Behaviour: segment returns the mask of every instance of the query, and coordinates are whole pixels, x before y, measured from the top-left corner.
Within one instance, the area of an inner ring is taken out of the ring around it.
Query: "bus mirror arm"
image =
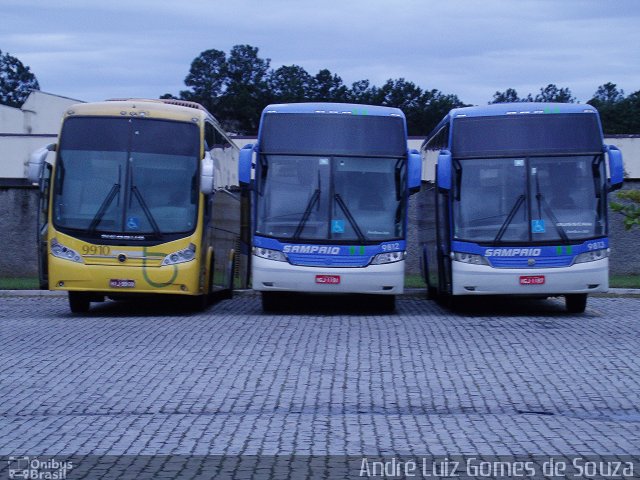
[[[244,186],[248,186],[251,181],[251,176],[252,160],[254,148],[254,144],[248,144],[243,147],[240,151],[239,157],[238,174],[239,183]]]
[[[614,191],[620,189],[622,186],[624,178],[624,170],[622,152],[615,146],[609,144],[606,148],[608,154],[609,172],[610,176],[609,185],[609,191]]]
[[[206,195],[210,195],[214,190],[214,162],[211,156],[210,152],[206,151],[204,157],[201,162],[200,185],[200,191]]]
[[[32,184],[39,183],[45,161],[49,152],[56,151],[58,145],[54,144],[50,144],[46,146],[35,150],[30,156],[27,169],[27,178]]]

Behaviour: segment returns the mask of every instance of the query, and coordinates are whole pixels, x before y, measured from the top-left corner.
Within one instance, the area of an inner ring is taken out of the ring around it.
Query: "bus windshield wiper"
[[[507,217],[504,221],[499,230],[493,242],[499,242],[505,233],[508,227],[511,223],[516,214],[520,207],[524,202],[526,198],[525,194],[521,194],[517,199],[510,211]]]
[[[135,185],[131,185],[131,192],[133,193],[140,204],[145,214],[151,225],[153,230],[157,237],[161,236],[160,230],[151,212],[138,189]]]
[[[320,190],[318,187],[314,192],[307,205],[300,221],[297,226],[292,239],[298,239],[300,236],[315,204],[319,199],[320,194]]]
[[[114,183],[107,195],[100,206],[97,212],[93,218],[89,226],[88,231],[91,235],[94,233],[105,214],[108,208],[111,204],[116,196],[119,192],[121,187],[120,183]]]
[[[341,194],[335,193],[334,197],[340,207],[354,230],[360,241],[364,243],[366,239],[354,218],[348,208],[346,204],[340,195]]]
[[[539,191],[536,196],[538,203],[542,202],[546,213],[553,223],[557,231],[561,238],[564,243],[568,243],[569,241],[568,237],[563,227],[559,225],[558,220],[553,211],[544,197]]]
[[[544,204],[544,209],[547,214],[553,223],[556,230],[564,243],[568,243],[569,241],[565,231],[563,227],[558,224],[558,220],[553,211],[546,200],[541,192],[540,187],[538,176],[536,171],[535,179],[536,185],[536,196],[538,212],[539,218],[542,218],[541,211],[541,204]]]

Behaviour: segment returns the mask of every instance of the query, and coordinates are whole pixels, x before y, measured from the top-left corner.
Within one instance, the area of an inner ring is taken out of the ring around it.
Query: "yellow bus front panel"
[[[154,246],[139,247],[130,245],[122,246],[91,244],[53,231],[48,245],[49,277],[49,289],[55,290],[95,292],[107,295],[116,295],[124,293],[182,294],[191,295],[204,293],[206,287],[203,263],[203,255],[206,262],[206,252],[198,252],[195,245],[202,243],[194,241],[198,232],[187,238]]]

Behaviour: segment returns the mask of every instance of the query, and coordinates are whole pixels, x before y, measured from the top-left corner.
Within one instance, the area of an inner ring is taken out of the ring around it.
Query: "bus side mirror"
[[[451,189],[452,175],[452,158],[451,153],[447,150],[442,150],[439,154],[438,158],[437,169],[437,184],[440,189],[449,190]]]
[[[238,178],[241,185],[246,185],[250,184],[251,178],[251,173],[253,152],[254,144],[248,144],[243,147],[240,151],[239,158],[239,167]]]
[[[200,191],[206,195],[210,195],[214,190],[214,162],[210,152],[206,151],[204,157],[201,162],[200,185]]]
[[[421,182],[421,173],[422,161],[420,153],[416,150],[410,150],[408,154],[408,186],[410,194],[418,192],[420,190]]]
[[[56,144],[50,144],[46,146],[36,150],[31,154],[28,162],[27,171],[27,177],[30,183],[39,183],[40,178],[42,174],[44,164],[47,156],[50,151],[56,151]]]
[[[624,180],[624,171],[622,153],[618,148],[612,145],[607,146],[610,180],[609,187],[609,191],[617,190],[621,188]]]

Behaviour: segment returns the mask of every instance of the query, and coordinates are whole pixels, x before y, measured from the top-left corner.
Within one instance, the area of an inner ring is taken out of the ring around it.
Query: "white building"
[[[17,108],[0,105],[0,185],[17,185],[26,184],[26,163],[31,153],[38,148],[55,141],[59,131],[64,112],[71,105],[82,101],[38,91],[33,90],[21,108]]]

